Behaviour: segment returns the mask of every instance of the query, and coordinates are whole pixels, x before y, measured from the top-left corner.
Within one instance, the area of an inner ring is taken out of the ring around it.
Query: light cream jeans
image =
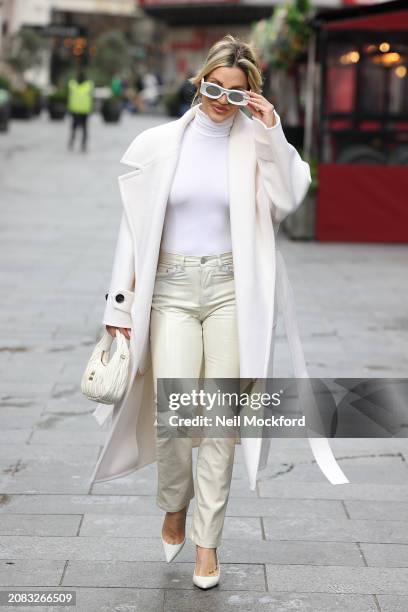
[[[201,257],[169,253],[160,250],[152,303],[150,326],[150,336],[155,398],[157,403],[157,378],[198,378],[203,364],[205,378],[239,378],[239,356],[235,302],[235,291],[232,252]],[[198,448],[195,481],[192,470],[192,437],[163,437],[157,436],[157,470],[158,476],[157,505],[164,510],[174,512],[186,507],[195,495],[195,500],[190,537],[195,544],[208,548],[219,547],[230,489],[235,449],[235,437],[202,437]]]

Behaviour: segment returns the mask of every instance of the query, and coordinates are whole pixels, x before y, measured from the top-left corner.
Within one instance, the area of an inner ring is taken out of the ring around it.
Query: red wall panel
[[[383,242],[408,242],[408,166],[393,166],[358,164],[320,164],[318,172],[319,184],[316,215],[316,239],[322,241]]]

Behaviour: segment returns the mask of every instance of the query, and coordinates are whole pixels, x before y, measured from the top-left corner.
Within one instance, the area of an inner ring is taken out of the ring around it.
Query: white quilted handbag
[[[112,343],[114,339],[105,328],[103,335],[95,347],[87,365],[81,381],[81,391],[88,399],[104,404],[115,404],[121,399],[125,391],[128,379],[129,361],[129,345],[127,339],[117,328],[116,333],[116,340],[117,344],[115,352],[109,360],[109,357]]]

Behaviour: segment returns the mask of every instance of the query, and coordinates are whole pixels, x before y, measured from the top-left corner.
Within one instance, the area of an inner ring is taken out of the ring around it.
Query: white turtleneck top
[[[221,122],[214,122],[202,109],[202,103],[197,109],[194,117],[185,128],[181,144],[179,156],[167,204],[161,244],[161,248],[167,252],[198,256],[225,253],[232,250],[230,226],[228,175],[228,143],[230,130],[235,116],[230,117]]]

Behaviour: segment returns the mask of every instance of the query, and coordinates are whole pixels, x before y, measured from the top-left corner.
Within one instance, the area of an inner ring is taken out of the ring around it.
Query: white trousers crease
[[[170,253],[160,250],[159,258],[153,295],[150,324],[150,337],[155,399],[157,409],[157,378],[192,378],[198,380],[203,370],[205,378],[239,378],[239,355],[235,301],[233,257],[231,252],[201,257]],[[201,438],[197,453],[196,473],[194,478],[192,454],[192,437],[157,437],[157,472],[158,478],[157,505],[164,510],[172,512],[182,509],[195,497],[190,538],[197,545],[210,548],[220,546],[222,532],[230,488],[235,452],[235,437],[207,437]]]

